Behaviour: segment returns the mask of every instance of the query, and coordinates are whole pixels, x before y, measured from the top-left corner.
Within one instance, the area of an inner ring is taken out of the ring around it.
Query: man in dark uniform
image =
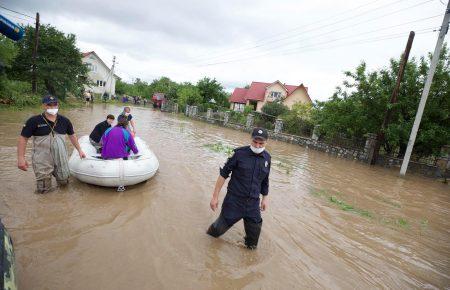
[[[113,115],[109,114],[106,119],[106,120],[101,122],[97,124],[89,136],[90,143],[95,147],[99,154],[102,146],[101,141],[101,139],[106,130],[111,127],[113,123],[115,118]]]
[[[42,101],[44,112],[28,119],[22,129],[18,142],[18,168],[27,172],[29,165],[25,158],[26,146],[29,138],[33,137],[32,163],[37,183],[37,193],[43,193],[48,192],[51,188],[51,179],[53,174],[56,178],[58,185],[63,185],[67,184],[69,176],[69,171],[67,157],[67,153],[64,140],[64,136],[67,134],[71,142],[78,152],[81,158],[85,158],[85,154],[82,150],[74,133],[72,124],[68,118],[58,114],[58,101],[56,97],[49,95],[45,95]]]
[[[260,128],[255,128],[252,132],[252,138],[251,145],[238,148],[234,150],[234,155],[228,159],[224,166],[220,170],[220,175],[217,180],[212,198],[210,204],[211,209],[214,211],[218,208],[218,199],[220,191],[226,179],[232,173],[228,186],[226,195],[222,205],[222,209],[220,214],[216,221],[209,228],[207,233],[216,238],[223,234],[232,226],[241,219],[244,219],[245,237],[245,245],[250,249],[255,249],[257,246],[262,225],[261,211],[267,210],[268,204],[268,196],[269,177],[271,162],[271,155],[264,149],[268,138],[267,130]],[[260,193],[263,199],[260,202]]]

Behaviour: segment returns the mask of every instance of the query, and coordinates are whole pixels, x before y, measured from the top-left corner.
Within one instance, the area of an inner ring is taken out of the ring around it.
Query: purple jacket
[[[111,128],[107,129],[102,137],[102,145],[103,145],[101,154],[103,159],[112,159],[128,157],[130,148],[136,155],[138,151],[133,138],[129,131],[120,126],[116,126]]]

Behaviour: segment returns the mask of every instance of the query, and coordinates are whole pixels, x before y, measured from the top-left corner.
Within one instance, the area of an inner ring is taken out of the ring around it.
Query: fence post
[[[227,110],[224,114],[224,119],[223,124],[226,125],[228,124],[229,120],[230,112],[228,111]]]
[[[193,106],[191,107],[192,109],[191,116],[194,117],[197,115],[197,108],[198,110],[197,106]]]
[[[315,140],[316,141],[318,140],[320,135],[319,132],[320,125],[315,125],[312,133],[311,139]]]
[[[161,105],[161,106],[160,110],[164,112],[165,110],[166,112],[166,102],[162,102]]]
[[[209,108],[208,107],[206,117],[209,122],[212,118],[212,110],[213,109]]]
[[[371,133],[366,134],[367,137],[364,149],[364,153],[365,153],[367,158],[366,161],[370,163],[370,162],[372,159],[375,149],[377,134]],[[376,160],[375,161],[376,163]]]
[[[277,133],[281,133],[283,128],[283,120],[281,119],[276,119],[275,123],[274,132]]]
[[[190,110],[189,106],[190,107],[189,105],[186,105],[185,110],[185,115],[188,116],[189,116]]]
[[[436,165],[438,168],[440,175],[441,178],[443,178],[445,183],[447,183],[447,178],[450,177],[450,145],[445,145],[441,148],[441,152],[440,155],[436,160]]]
[[[248,114],[247,117],[246,123],[246,127],[247,129],[251,129],[253,126],[254,119],[254,115],[252,114]]]
[[[173,112],[176,114],[178,114],[178,103],[174,103],[173,108]]]

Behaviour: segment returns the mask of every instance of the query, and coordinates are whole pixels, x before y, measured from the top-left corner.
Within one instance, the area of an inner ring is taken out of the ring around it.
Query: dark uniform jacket
[[[264,195],[268,194],[270,168],[271,164],[271,155],[265,150],[260,154],[256,154],[251,151],[250,146],[244,146],[234,150],[234,155],[228,159],[224,166],[220,170],[220,175],[226,179],[231,175],[231,176],[226,193],[238,197],[259,199],[260,194]]]
[[[91,133],[89,137],[94,141],[98,143],[99,143],[103,135],[107,129],[111,127],[111,126],[106,120],[96,125],[94,129]]]

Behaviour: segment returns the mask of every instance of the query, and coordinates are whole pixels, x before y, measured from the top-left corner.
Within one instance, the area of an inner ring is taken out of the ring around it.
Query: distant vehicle
[[[162,103],[166,101],[165,96],[163,93],[155,93],[152,97],[153,107],[156,108],[161,108]]]

